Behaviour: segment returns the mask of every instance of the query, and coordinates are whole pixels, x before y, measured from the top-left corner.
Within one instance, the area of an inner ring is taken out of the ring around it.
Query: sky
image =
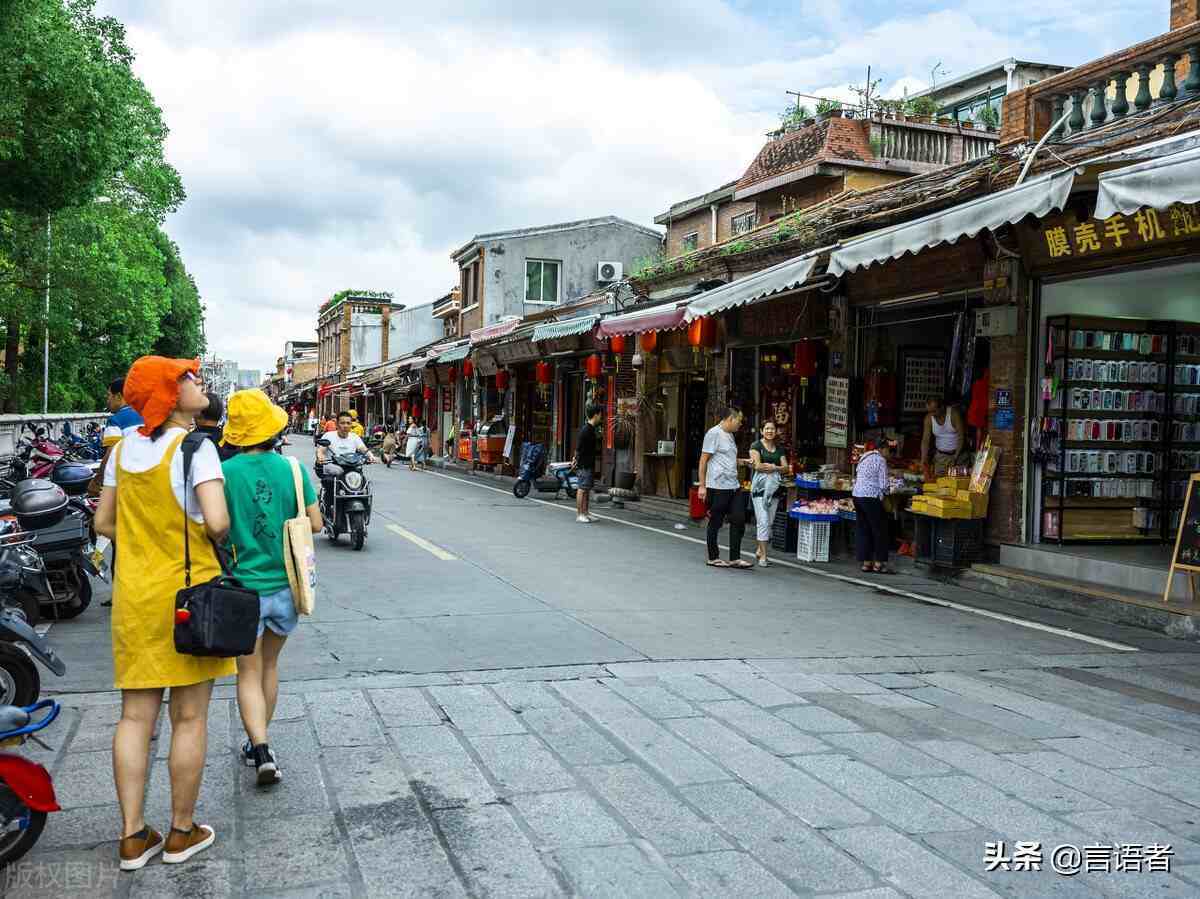
[[[209,349],[248,368],[271,369],[288,339],[315,339],[316,307],[341,288],[391,290],[399,302],[417,306],[447,293],[458,277],[448,254],[478,233],[613,214],[647,226],[672,203],[739,178],[790,101],[787,90],[850,99],[849,84],[864,82],[868,64],[887,97],[926,87],[936,65],[944,81],[1008,57],[1072,66],[1167,30],[1170,0],[1147,6],[1096,0],[1083,12],[1071,5],[823,0],[586,0],[416,3],[399,0],[101,0],[97,9],[126,23],[137,71],[162,107],[169,127],[168,158],[181,172],[189,199],[166,223],[206,301]]]

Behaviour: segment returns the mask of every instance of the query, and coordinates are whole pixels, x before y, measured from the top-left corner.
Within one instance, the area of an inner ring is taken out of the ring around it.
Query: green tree
[[[155,354],[178,358],[191,358],[202,354],[206,349],[204,331],[204,308],[195,281],[185,268],[177,247],[164,233],[159,232],[159,248],[164,257],[164,272],[169,298],[169,306],[159,325],[159,336],[153,348]]]
[[[812,113],[808,106],[797,104],[788,106],[781,115],[780,127],[784,130],[800,127],[804,121],[812,117]]]

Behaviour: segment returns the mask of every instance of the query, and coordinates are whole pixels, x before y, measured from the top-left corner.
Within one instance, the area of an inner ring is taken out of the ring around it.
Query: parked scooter
[[[526,443],[522,450],[520,464],[516,481],[513,486],[513,493],[516,498],[525,498],[529,494],[534,482],[541,478],[546,472],[546,448],[544,444],[538,443]]]
[[[559,462],[548,465],[549,474],[558,481],[558,496],[564,495],[569,498],[575,499],[578,487],[578,474],[572,467],[572,462]]]
[[[42,765],[15,753],[0,751],[0,870],[24,856],[38,840],[45,826],[48,813],[62,810],[57,802],[51,776]],[[38,740],[33,735],[49,726],[59,716],[60,706],[53,700],[45,700],[34,704],[0,706],[0,747],[20,746],[28,739]]]
[[[325,524],[325,532],[332,541],[336,541],[341,533],[348,533],[354,550],[361,550],[366,540],[373,498],[370,482],[362,472],[369,459],[360,453],[334,455],[332,460],[318,467],[318,475],[321,481],[320,506]],[[320,438],[316,443],[327,448],[331,445],[328,438]]]
[[[35,660],[57,675],[62,676],[66,671],[65,664],[44,637],[38,635],[19,610],[12,608],[2,608],[0,612],[0,704],[27,705],[36,701],[40,693],[41,680]]]

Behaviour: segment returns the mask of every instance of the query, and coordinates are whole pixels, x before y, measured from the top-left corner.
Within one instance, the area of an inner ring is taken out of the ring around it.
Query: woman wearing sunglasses
[[[115,573],[111,627],[116,688],[122,690],[122,713],[113,740],[113,769],[123,823],[119,852],[121,870],[138,870],[161,851],[164,863],[182,863],[214,843],[213,828],[195,823],[193,816],[204,768],[209,704],[214,678],[235,674],[234,660],[177,654],[173,639],[175,595],[184,587],[184,528],[188,528],[193,584],[217,577],[221,570],[211,541],[223,541],[230,527],[219,457],[214,443],[203,440],[193,459],[191,473],[185,485],[181,445],[196,416],[210,402],[201,388],[198,361],[143,356],[134,363],[125,380],[125,400],[143,417],[144,425],[116,445],[107,462],[95,530],[120,545],[121,563]],[[165,691],[168,687],[171,740],[169,766],[173,818],[166,838],[145,823],[144,804],[151,739]]]

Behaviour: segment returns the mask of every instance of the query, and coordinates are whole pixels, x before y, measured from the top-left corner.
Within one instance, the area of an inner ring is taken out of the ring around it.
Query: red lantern
[[[615,335],[610,340],[610,351],[616,355],[621,355],[626,350],[627,340],[624,335]]]
[[[464,360],[463,365],[463,374],[465,378],[472,378],[474,371],[474,367],[472,362],[469,358]]]
[[[458,372],[457,367],[452,366],[449,370],[448,375],[448,380],[451,385],[457,382],[458,376]]]
[[[599,354],[594,353],[587,357],[585,364],[586,373],[589,378],[594,380],[599,379],[603,371],[603,361]]]
[[[552,383],[553,371],[553,367],[548,363],[540,360],[536,365],[536,382],[540,385],[549,385]]]
[[[657,332],[652,331],[642,332],[639,340],[641,351],[648,354],[654,352],[657,346]]]
[[[689,344],[694,348],[713,348],[716,343],[716,320],[709,317],[701,317],[693,320],[690,324],[688,330]]]
[[[403,413],[407,413],[410,408],[410,404],[409,400],[405,399],[400,402],[400,411]]]
[[[432,400],[434,395],[433,387],[429,386],[425,386],[423,392],[423,399],[426,401]]]
[[[495,385],[497,390],[505,390],[509,387],[510,375],[507,370],[498,370],[495,376]]]
[[[792,373],[794,377],[807,379],[815,377],[817,370],[817,346],[815,341],[807,340],[801,340],[795,345],[793,369]]]

